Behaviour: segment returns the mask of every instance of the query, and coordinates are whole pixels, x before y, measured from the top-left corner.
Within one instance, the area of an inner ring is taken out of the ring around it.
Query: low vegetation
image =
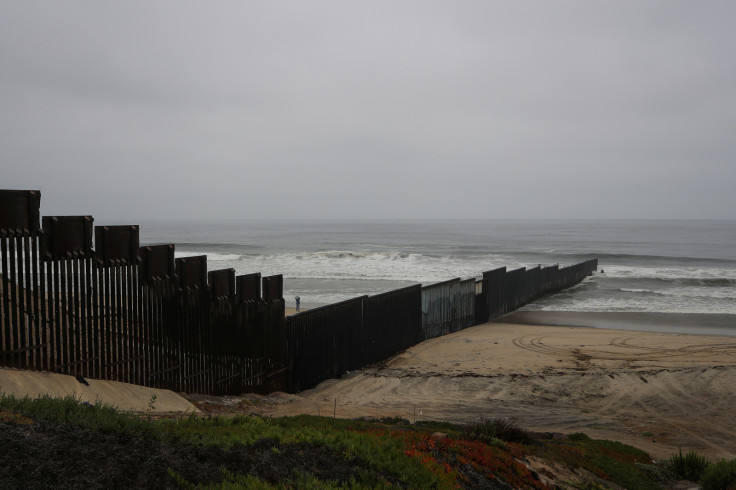
[[[670,458],[669,463],[669,467],[674,474],[680,478],[695,482],[699,481],[707,467],[711,464],[708,459],[694,451],[683,454],[681,448],[678,453],[673,454]]]
[[[582,433],[577,433],[569,436],[566,440],[552,441],[544,446],[540,452],[546,457],[557,461],[568,467],[579,468],[583,469],[600,479],[610,481],[630,490],[637,489],[654,489],[659,488],[656,477],[651,476],[658,474],[652,466],[652,460],[647,453],[631,446],[616,442],[605,440],[595,440]]]
[[[498,443],[498,441],[503,441],[521,443],[526,443],[530,442],[529,434],[513,421],[508,419],[497,419],[481,419],[478,423],[466,428],[465,433],[466,437],[493,445]]]
[[[93,487],[218,488],[507,488],[537,489],[560,488],[603,488],[608,481],[624,488],[659,488],[657,481],[665,478],[666,468],[653,466],[648,454],[624,444],[591,439],[581,433],[568,437],[527,433],[513,422],[503,419],[483,420],[468,428],[445,423],[412,424],[403,420],[346,420],[309,416],[265,418],[255,416],[207,417],[191,415],[159,419],[149,413],[138,415],[122,413],[104,404],[84,404],[73,398],[20,399],[0,395],[0,443],[5,455],[0,461],[3,484],[11,488],[44,487],[85,488]],[[734,465],[720,470],[719,475],[736,474]]]
[[[702,490],[732,490],[736,489],[736,459],[732,460],[720,461],[709,465],[702,474],[700,482]]]
[[[705,456],[701,455],[694,451],[683,454],[681,449],[671,456],[666,466],[667,470],[679,478],[699,483],[702,490],[736,490],[736,459],[732,460],[724,460],[714,463],[710,462]]]

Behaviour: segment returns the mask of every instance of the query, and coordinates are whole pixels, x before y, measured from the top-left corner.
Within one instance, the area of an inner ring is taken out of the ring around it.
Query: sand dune
[[[573,327],[552,327],[497,323],[489,323],[422,343],[385,362],[322,384],[315,388],[295,395],[276,394],[255,404],[262,413],[271,415],[318,414],[349,418],[365,416],[400,417],[410,420],[444,420],[456,422],[472,422],[481,418],[510,417],[527,429],[545,432],[586,432],[589,436],[623,441],[646,450],[655,458],[667,458],[681,446],[684,450],[694,449],[715,459],[736,457],[736,337],[689,335]]]

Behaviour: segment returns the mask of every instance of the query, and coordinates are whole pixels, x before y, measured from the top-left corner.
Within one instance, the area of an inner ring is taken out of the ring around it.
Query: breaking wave
[[[234,254],[206,253],[210,270],[225,268],[234,268],[237,274],[260,272],[264,275],[281,274],[286,278],[392,280],[426,283],[437,282],[458,277],[466,278],[481,277],[483,272],[502,266],[512,268],[536,265],[519,263],[510,256],[493,254],[470,257],[459,257],[413,253],[398,251],[358,251],[333,250],[314,252],[271,254]],[[176,252],[177,257],[200,255],[192,252]]]

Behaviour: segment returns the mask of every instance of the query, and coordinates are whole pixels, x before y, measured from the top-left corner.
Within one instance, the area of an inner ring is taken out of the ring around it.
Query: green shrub
[[[568,438],[572,441],[588,441],[586,442],[592,441],[590,437],[583,433],[572,433],[574,434],[569,434]]]
[[[708,459],[694,451],[691,451],[683,455],[681,448],[678,453],[673,454],[670,458],[668,466],[675,475],[680,478],[695,482],[699,480],[710,463]]]
[[[709,465],[703,473],[700,483],[702,490],[721,490],[736,489],[736,459],[732,460],[725,460]]]
[[[467,428],[464,435],[468,438],[476,440],[493,445],[499,440],[507,442],[522,443],[528,443],[530,440],[529,434],[511,420],[505,419],[498,418],[494,419],[481,419],[478,423]]]

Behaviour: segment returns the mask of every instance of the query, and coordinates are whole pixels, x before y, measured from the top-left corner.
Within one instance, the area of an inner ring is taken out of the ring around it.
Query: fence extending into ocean
[[[92,216],[45,216],[40,220],[40,191],[0,190],[0,365],[125,382],[191,393],[216,394],[295,392],[314,387],[320,382],[383,360],[419,342],[494,319],[541,296],[574,285],[598,268],[596,259],[561,268],[556,265],[508,271],[503,267],[483,273],[483,279],[454,279],[428,286],[416,285],[372,296],[364,296],[285,317],[282,275],[263,277],[258,273],[236,276],[234,269],[207,270],[207,256],[174,258],[175,244],[139,247],[139,226],[95,226]]]

